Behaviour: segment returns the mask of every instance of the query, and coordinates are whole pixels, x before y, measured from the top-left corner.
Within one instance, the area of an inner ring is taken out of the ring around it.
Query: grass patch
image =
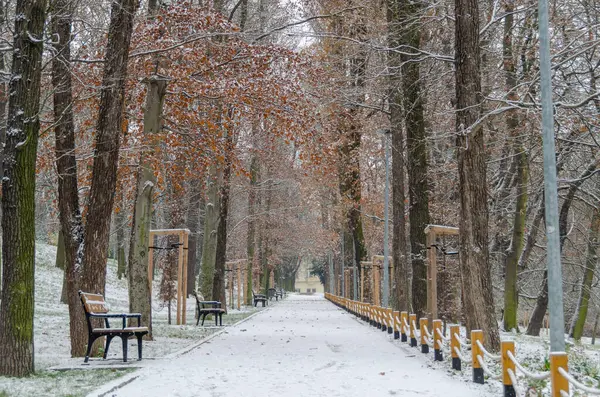
[[[113,370],[115,369],[102,369],[100,370],[83,370],[61,371],[42,371],[29,377],[21,378],[0,378],[0,384],[2,384],[0,391],[0,397],[27,397],[36,395],[50,397],[83,397],[93,390],[106,383],[134,371],[136,369]]]

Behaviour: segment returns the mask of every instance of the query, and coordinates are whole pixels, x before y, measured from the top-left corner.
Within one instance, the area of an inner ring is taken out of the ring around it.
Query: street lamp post
[[[552,352],[565,352],[562,276],[558,211],[556,163],[555,150],[551,71],[548,6],[548,0],[539,0],[539,6],[540,64],[542,117],[544,175],[546,232],[547,236],[547,261],[550,323],[550,339]]]

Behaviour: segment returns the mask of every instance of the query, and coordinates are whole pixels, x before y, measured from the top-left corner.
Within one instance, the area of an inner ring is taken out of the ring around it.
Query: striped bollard
[[[460,345],[458,339],[460,332],[460,327],[461,326],[457,325],[450,326],[451,341],[450,345],[452,361],[452,368],[455,370],[461,370],[461,361],[455,349],[460,349]]]
[[[504,393],[504,397],[516,397],[516,392],[510,376],[508,372],[510,369],[516,375],[515,366],[511,359],[509,358],[508,354],[509,350],[514,356],[515,350],[515,346],[514,341],[502,341],[501,344],[502,375]]]
[[[552,391],[551,394],[552,397],[562,397],[562,391],[569,395],[569,383],[567,379],[557,370],[562,367],[565,371],[568,371],[568,355],[564,352],[550,352],[550,360],[551,382]]]
[[[426,354],[429,353],[429,347],[427,342],[426,331],[428,323],[428,319],[426,318],[421,318],[419,322],[420,330],[421,348],[421,352]]]
[[[400,312],[398,311],[393,311],[394,332],[394,339],[400,339],[400,330],[402,329],[399,320],[400,322]]]
[[[433,340],[434,346],[434,361],[443,361],[443,356],[441,348],[442,340],[440,335],[442,330],[442,320],[437,319],[433,321],[433,330],[434,336]]]
[[[416,314],[410,314],[409,317],[410,338],[410,346],[413,347],[417,347],[417,342],[416,338],[415,331]]]
[[[388,328],[387,326],[387,330],[388,334],[393,334],[394,332],[394,323],[393,310],[392,308],[388,308],[386,309]]]
[[[400,321],[401,327],[400,325],[401,335],[401,342],[407,342],[408,338],[407,339],[407,334],[408,330],[406,329],[405,324],[408,323],[408,312],[404,311],[403,310],[400,314]]]
[[[471,333],[472,364],[473,370],[473,382],[475,383],[484,384],[484,372],[477,358],[478,355],[483,357],[483,353],[476,342],[479,341],[483,345],[483,330],[472,330]]]

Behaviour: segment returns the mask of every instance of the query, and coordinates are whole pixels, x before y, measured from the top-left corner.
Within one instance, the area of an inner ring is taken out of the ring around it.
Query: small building
[[[307,294],[324,293],[324,287],[321,283],[319,277],[310,273],[311,263],[310,259],[303,259],[298,270],[296,275],[295,286],[296,292],[303,294]]]

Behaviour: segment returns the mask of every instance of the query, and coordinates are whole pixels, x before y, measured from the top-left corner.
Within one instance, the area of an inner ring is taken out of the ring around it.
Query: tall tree
[[[121,132],[123,128],[123,114],[127,68],[134,18],[139,2],[135,0],[119,0],[112,3],[111,13],[100,97],[100,105],[96,128],[95,148],[88,208],[85,226],[86,243],[84,248],[82,290],[104,294],[111,218],[117,177],[117,171]]]
[[[394,300],[393,306],[397,309],[403,311],[409,310],[409,301],[410,281],[406,254],[407,250],[406,237],[405,202],[405,169],[402,101],[403,96],[401,89],[402,79],[400,74],[394,71],[399,70],[402,64],[402,58],[398,51],[391,51],[388,55],[388,65],[391,72],[389,78],[389,100],[390,122],[392,138],[392,261],[395,265],[394,270],[394,282],[395,286],[393,290]],[[389,47],[393,49],[399,48],[403,42],[403,32],[402,21],[404,13],[400,10],[406,6],[403,1],[395,0],[388,0],[387,18],[388,22],[388,37]]]
[[[527,193],[528,175],[528,157],[519,135],[519,117],[517,109],[506,112],[506,127],[513,142],[512,149],[516,170],[514,181],[517,195],[513,219],[512,238],[505,261],[504,318],[504,330],[518,329],[517,317],[518,301],[518,289],[517,282],[518,264],[524,244],[524,238],[528,197]],[[514,3],[508,0],[504,6],[506,14],[504,21],[503,54],[503,66],[505,74],[505,86],[508,93],[508,99],[514,101],[519,100],[516,93],[517,79],[513,49]]]
[[[456,128],[457,134],[456,141],[458,161],[460,208],[459,233],[461,278],[467,329],[482,329],[489,343],[490,348],[497,351],[501,345],[495,314],[489,258],[486,164],[483,129],[479,121],[481,113],[481,85],[479,29],[479,0],[455,0],[455,40]]]
[[[35,261],[35,175],[37,151],[40,123],[39,117],[40,87],[42,67],[43,35],[47,4],[45,0],[17,0],[16,5],[16,14],[13,37],[13,58],[9,92],[7,135],[3,161],[2,198],[2,275],[2,285],[0,309],[0,375],[15,376],[25,376],[34,372],[34,283]]]
[[[423,94],[421,89],[420,64],[413,53],[421,47],[420,15],[422,12],[423,2],[403,1],[400,8],[400,23],[402,27],[401,45],[410,51],[401,51],[402,97],[406,131],[406,139],[408,164],[409,210],[410,238],[412,270],[412,311],[420,318],[427,308],[427,272],[425,261],[427,251],[425,229],[429,222],[429,193],[427,147],[425,128],[423,100]]]
[[[52,10],[52,34],[59,39],[54,44],[55,56],[52,63],[52,79],[54,90],[55,148],[56,156],[56,167],[58,175],[58,202],[61,233],[64,237],[65,267],[65,289],[66,302],[69,308],[70,324],[71,356],[82,356],[85,352],[86,343],[82,310],[78,295],[81,270],[84,233],[79,201],[77,165],[75,147],[75,132],[72,106],[73,102],[71,70],[71,29],[74,2],[68,0],[54,0]]]
[[[584,274],[580,289],[577,307],[572,322],[569,333],[575,340],[580,341],[582,336],[587,316],[594,275],[598,259],[597,248],[600,241],[600,207],[596,207],[593,211],[588,240],[588,245],[586,263]]]

